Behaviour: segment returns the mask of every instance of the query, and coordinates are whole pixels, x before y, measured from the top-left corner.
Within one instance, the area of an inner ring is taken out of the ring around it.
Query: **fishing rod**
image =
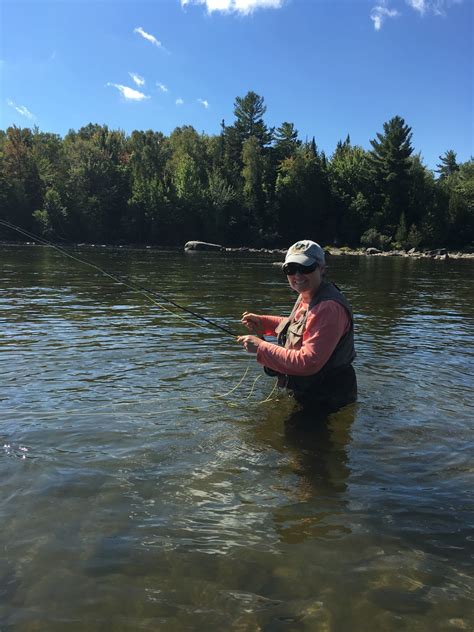
[[[158,298],[191,315],[196,318],[205,322],[211,326],[221,330],[235,338],[237,335],[229,329],[181,305],[167,296],[163,294],[131,282],[124,276],[111,273],[91,262],[81,257],[72,254],[64,248],[33,233],[11,223],[5,220],[0,219],[0,225],[1,225],[41,244],[50,247],[54,249],[63,255],[95,269],[115,281],[138,292],[145,293],[149,296]]]

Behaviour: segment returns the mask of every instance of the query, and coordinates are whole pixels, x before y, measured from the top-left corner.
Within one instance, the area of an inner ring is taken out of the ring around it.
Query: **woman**
[[[355,358],[352,309],[343,295],[334,284],[324,281],[325,263],[324,252],[320,245],[310,240],[302,240],[291,246],[286,254],[283,270],[287,277],[291,288],[298,292],[299,296],[289,318],[243,312],[241,323],[256,335],[245,335],[237,338],[249,353],[256,353],[256,360],[264,366],[267,373],[278,376],[279,385],[286,388],[304,408],[313,408],[318,411],[332,412],[357,399],[357,384],[352,362]],[[278,346],[261,338],[264,334],[278,336]]]

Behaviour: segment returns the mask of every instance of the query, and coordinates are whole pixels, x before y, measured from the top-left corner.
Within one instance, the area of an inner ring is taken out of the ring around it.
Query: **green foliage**
[[[298,133],[293,123],[283,122],[281,126],[274,132],[275,143],[274,148],[275,156],[278,162],[286,158],[294,156],[301,145],[301,141],[298,138]]]
[[[423,241],[423,237],[421,233],[415,224],[411,224],[406,240],[406,244],[407,248],[418,248]]]
[[[357,245],[363,229],[367,225],[370,213],[369,195],[370,191],[368,173],[368,153],[359,146],[351,146],[349,137],[343,142],[339,142],[329,164],[329,176],[332,200],[338,221],[338,228],[336,237],[338,242],[353,245]]]
[[[37,210],[33,212],[33,218],[35,221],[38,228],[37,229],[41,236],[50,237],[52,233],[52,227],[48,212],[45,210]]]
[[[263,121],[263,117],[266,111],[266,107],[264,104],[264,98],[258,95],[254,92],[250,90],[245,97],[237,97],[234,106],[234,114],[236,118],[234,127],[241,142],[253,137],[258,141],[260,147],[264,147],[272,141],[273,129],[269,129]]]
[[[411,129],[400,116],[396,116],[383,125],[384,133],[377,133],[377,138],[370,141],[373,148],[368,157],[370,175],[373,183],[373,190],[376,210],[373,215],[372,223],[375,228],[392,231],[396,228],[401,209],[410,215],[410,200],[408,192],[411,185],[410,163],[410,157],[413,151],[411,143],[412,134]]]
[[[0,133],[0,217],[51,238],[109,243],[126,242],[176,245],[190,238],[216,241],[224,244],[284,246],[306,235],[322,243],[372,246],[385,249],[397,244],[401,247],[462,247],[474,244],[474,162],[458,163],[453,149],[440,156],[437,180],[413,151],[411,129],[399,115],[389,120],[371,143],[371,152],[352,144],[349,136],[339,142],[329,159],[317,146],[315,139],[302,143],[293,123],[285,121],[275,130],[265,123],[266,106],[263,97],[251,91],[234,101],[234,121],[228,126],[222,120],[220,133],[214,136],[200,134],[189,124],[177,128],[168,136],[153,130],[125,132],[91,123],[62,137],[36,129],[11,127]]]
[[[368,247],[373,247],[377,248],[381,250],[386,250],[390,249],[392,241],[390,236],[380,233],[374,228],[370,228],[362,235],[360,241],[363,246]]]
[[[440,179],[447,178],[460,170],[456,160],[456,153],[452,150],[447,150],[444,155],[438,157],[441,162],[436,166],[438,167],[437,171],[440,175]]]
[[[403,247],[407,246],[407,239],[408,233],[406,223],[406,219],[405,214],[406,213],[402,212],[400,217],[400,221],[395,234],[395,241]]]

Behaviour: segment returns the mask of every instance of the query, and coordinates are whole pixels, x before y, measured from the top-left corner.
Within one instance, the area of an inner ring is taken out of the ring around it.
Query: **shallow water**
[[[295,409],[231,337],[168,306],[172,313],[96,271],[44,247],[2,246],[0,253],[0,496],[0,630],[284,630],[333,631],[466,630],[474,628],[473,585],[473,393],[474,275],[471,261],[446,262],[392,258],[336,257],[330,261],[330,275],[352,301],[355,310],[359,402],[335,414],[312,433],[293,432],[286,423]],[[294,299],[271,255],[235,255],[87,248],[78,253],[98,265],[159,292],[240,334],[238,319],[243,309],[286,314]]]

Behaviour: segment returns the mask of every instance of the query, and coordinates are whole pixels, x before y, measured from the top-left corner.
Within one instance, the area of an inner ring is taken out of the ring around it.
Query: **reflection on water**
[[[137,293],[44,247],[4,247],[0,254],[0,450],[2,549],[0,560],[0,628],[22,630],[90,629],[329,630],[465,630],[473,628],[472,588],[473,534],[472,472],[474,295],[471,262],[441,262],[355,257],[331,259],[331,275],[353,301],[356,317],[359,402],[323,419],[302,415],[231,338],[205,324],[199,329]],[[110,271],[126,275],[235,331],[242,309],[287,314],[294,300],[271,256],[88,249],[80,253]]]

